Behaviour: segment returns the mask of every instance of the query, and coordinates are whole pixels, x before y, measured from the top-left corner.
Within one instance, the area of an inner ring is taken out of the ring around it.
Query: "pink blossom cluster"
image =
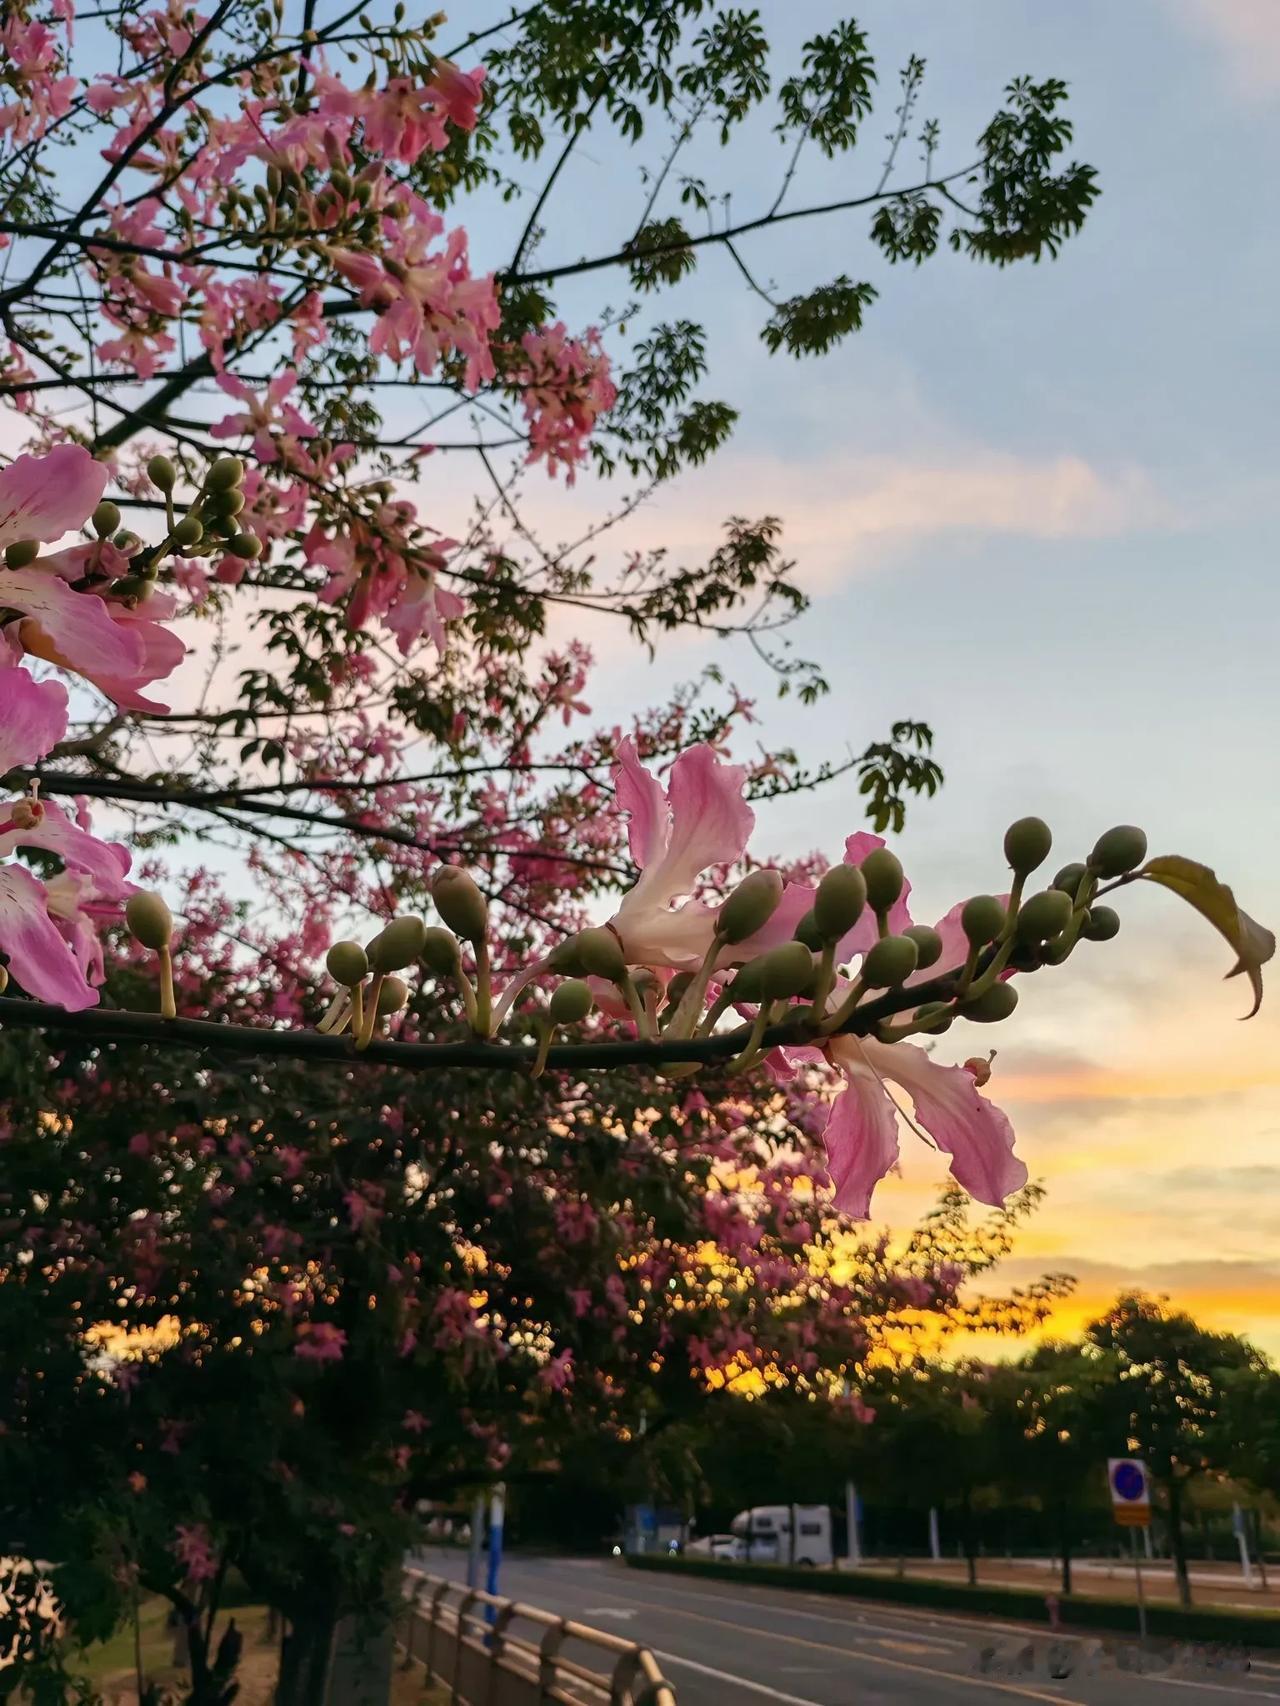
[[[0,22],[0,97],[8,93],[9,99],[0,99],[0,137],[14,145],[31,143],[44,135],[50,125],[67,115],[79,86],[77,78],[67,72],[66,49],[70,44],[73,10],[72,0],[56,0],[52,13],[63,25],[66,45],[52,26],[30,18],[24,5],[6,6]],[[0,248],[9,240],[0,236]]]
[[[172,669],[183,654],[183,645],[161,623],[173,610],[173,599],[160,594],[143,608],[114,596],[115,584],[128,573],[129,557],[105,539],[40,556],[38,545],[54,542],[84,522],[101,498],[108,471],[77,446],[61,446],[44,458],[21,456],[0,473],[0,547],[9,559],[0,570],[0,775],[39,764],[65,736],[68,722],[68,690],[56,680],[37,680],[24,665],[27,658],[45,659],[95,685],[123,706],[150,705],[139,690]],[[93,837],[83,803],[74,818],[34,791],[0,808],[0,952],[28,994],[75,1010],[96,1004],[103,971],[100,927],[118,916],[133,887],[128,880],[131,858],[124,847]],[[53,854],[63,868],[43,880],[12,856],[25,849]]]
[[[951,1159],[951,1173],[977,1200],[998,1206],[1027,1182],[1027,1168],[1014,1154],[1013,1130],[1003,1112],[981,1095],[971,1066],[943,1065],[915,1042],[886,1043],[849,1034],[833,1036],[818,1049],[791,1051],[770,1061],[778,1079],[792,1079],[805,1061],[823,1057],[845,1081],[825,1121],[825,1138],[836,1206],[857,1217],[869,1215],[872,1190],[899,1160],[899,1108],[887,1086],[894,1083],[911,1098],[916,1121]],[[629,739],[620,746],[615,776],[618,806],[628,814],[631,854],[641,876],[611,921],[629,963],[669,971],[694,970],[713,948],[716,910],[695,896],[704,872],[735,864],[744,854],[755,817],[745,799],[746,769],[723,763],[709,746],[690,747],[674,762],[666,788],[641,763]],[[787,941],[814,902],[815,885],[791,882],[768,922],[756,935],[725,952],[725,962],[745,960]],[[968,949],[957,906],[937,923],[944,950],[930,977],[963,965]],[[877,920],[868,909],[834,952],[838,966],[858,960],[877,940]],[[883,840],[859,832],[846,840],[845,863],[860,864]],[[888,917],[888,929],[897,935],[911,924],[908,883]],[[837,1005],[849,985],[838,983],[831,1001]]]
[[[529,427],[530,461],[545,460],[549,475],[564,467],[568,484],[573,483],[576,466],[586,459],[589,440],[599,416],[609,411],[617,400],[617,390],[610,377],[610,363],[597,329],[591,328],[580,338],[571,337],[562,321],[524,333],[521,343],[525,360],[513,369],[512,379],[523,388],[522,400]]]
[[[400,651],[407,655],[424,634],[442,654],[446,647],[446,625],[460,617],[467,608],[460,596],[440,584],[438,576],[457,541],[445,539],[427,540],[416,525],[416,507],[405,499],[379,504],[367,520],[352,518],[329,534],[317,521],[306,537],[303,550],[308,562],[329,571],[319,597],[326,603],[343,603],[349,625],[359,629],[375,617],[395,635]]]

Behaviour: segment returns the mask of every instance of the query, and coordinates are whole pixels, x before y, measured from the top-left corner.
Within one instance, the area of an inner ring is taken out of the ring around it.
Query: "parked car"
[[[745,1557],[745,1549],[743,1541],[733,1534],[714,1534],[697,1538],[688,1542],[684,1549],[686,1555],[690,1556],[741,1562]]]

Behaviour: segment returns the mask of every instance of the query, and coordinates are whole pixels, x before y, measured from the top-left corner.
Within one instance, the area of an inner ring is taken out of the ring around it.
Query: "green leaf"
[[[853,283],[848,276],[842,275],[830,283],[820,286],[807,295],[797,296],[777,304],[775,312],[763,329],[761,336],[772,354],[784,349],[792,355],[825,354],[845,336],[860,329],[864,311],[876,298],[878,292],[868,283]]]
[[[1222,934],[1237,954],[1237,963],[1226,976],[1246,975],[1254,994],[1254,1003],[1247,1017],[1252,1017],[1260,1007],[1263,991],[1261,968],[1275,954],[1276,942],[1274,934],[1241,910],[1231,889],[1218,880],[1212,869],[1177,854],[1153,857],[1136,874],[1167,888],[1184,899]]]

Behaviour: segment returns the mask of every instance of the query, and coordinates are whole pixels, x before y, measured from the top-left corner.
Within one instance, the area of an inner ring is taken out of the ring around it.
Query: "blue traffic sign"
[[[1129,1501],[1143,1500],[1147,1497],[1145,1477],[1141,1468],[1137,1463],[1130,1461],[1123,1461],[1116,1463],[1112,1473],[1112,1484],[1117,1497]]]

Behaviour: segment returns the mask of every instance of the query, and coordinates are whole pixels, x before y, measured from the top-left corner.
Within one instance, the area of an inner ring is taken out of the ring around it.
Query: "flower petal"
[[[632,739],[628,736],[619,744],[612,774],[618,808],[628,814],[629,848],[633,861],[642,871],[658,861],[665,849],[668,829],[668,810],[666,796],[658,780],[640,762]]]
[[[723,764],[709,745],[699,745],[684,750],[672,767],[667,795],[671,813],[670,835],[662,864],[662,886],[668,900],[691,893],[704,870],[736,861],[744,851],[756,818],[743,797],[746,780],[746,767]]]
[[[851,1039],[836,1039],[829,1052],[845,1078],[847,1087],[833,1101],[824,1133],[830,1175],[835,1186],[835,1207],[855,1218],[867,1219],[874,1187],[892,1168],[899,1158],[898,1110],[890,1097],[859,1054]]]
[[[978,1201],[997,1207],[1026,1184],[1029,1171],[1014,1153],[1015,1134],[1005,1113],[980,1094],[972,1074],[963,1067],[940,1065],[922,1048],[907,1042],[885,1044],[863,1039],[861,1046],[866,1063],[883,1077],[899,1084],[910,1096],[918,1122],[951,1157],[951,1174]]]
[[[0,949],[8,958],[10,968],[24,990],[33,997],[74,1011],[97,1004],[98,993],[87,984],[73,953],[48,915],[43,885],[25,868],[13,863],[0,865]]]
[[[109,472],[104,463],[96,462],[82,446],[68,444],[55,447],[46,456],[21,455],[0,472],[0,547],[25,539],[51,542],[85,523],[103,495]]]
[[[19,611],[27,619],[19,624],[19,637],[25,650],[93,680],[100,673],[132,680],[142,667],[143,643],[128,626],[114,620],[106,603],[96,595],[75,592],[59,577],[36,568],[4,571],[1,598],[5,607]]]
[[[120,893],[131,864],[130,854],[123,845],[104,842],[75,824],[54,801],[46,799],[43,803],[43,820],[30,830],[14,830],[0,838],[0,857],[10,854],[20,847],[34,847],[57,854],[67,866],[89,873],[94,878],[103,898],[114,898]]]
[[[29,765],[44,757],[62,737],[66,731],[68,695],[64,686],[54,681],[38,682],[22,667],[0,666],[0,776],[17,767]]]

